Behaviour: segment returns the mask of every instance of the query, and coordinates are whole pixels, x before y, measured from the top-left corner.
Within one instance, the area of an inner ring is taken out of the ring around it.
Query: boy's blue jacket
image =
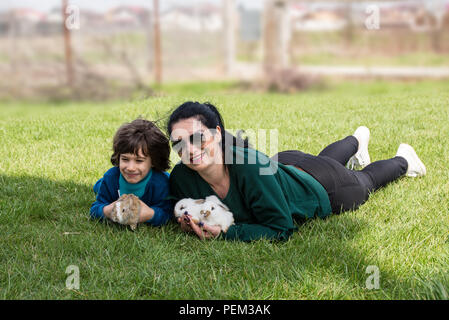
[[[169,195],[168,173],[153,170],[152,175],[147,184],[143,196],[140,198],[143,202],[154,210],[154,217],[146,222],[154,226],[160,226],[168,222],[173,212],[173,205],[172,201],[168,199]],[[91,218],[104,219],[103,208],[119,198],[119,185],[120,171],[118,167],[111,167],[104,175],[94,186],[93,189],[97,195],[96,200],[92,205],[90,209]]]

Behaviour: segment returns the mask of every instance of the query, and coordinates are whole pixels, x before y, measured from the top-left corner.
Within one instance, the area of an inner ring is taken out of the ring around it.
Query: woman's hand
[[[201,224],[201,226],[194,223],[190,223],[191,228],[197,235],[201,240],[210,239],[218,237],[222,231],[220,226],[210,226],[205,224]]]
[[[192,220],[190,218],[192,217],[189,215],[184,215],[183,217],[179,217],[177,220],[177,221],[180,225],[181,229],[185,232],[193,232],[192,227],[191,229],[190,223],[194,224]]]
[[[222,231],[220,226],[210,226],[205,224],[201,224],[201,226],[193,222],[190,215],[186,215],[177,219],[178,223],[180,223],[181,229],[185,232],[193,232],[202,240],[214,238],[218,237]]]

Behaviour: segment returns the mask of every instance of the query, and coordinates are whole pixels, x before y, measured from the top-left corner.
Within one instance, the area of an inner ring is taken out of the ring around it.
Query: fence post
[[[73,85],[74,77],[72,57],[71,36],[70,31],[66,24],[67,19],[68,17],[67,10],[68,4],[68,0],[62,0],[62,15],[63,19],[62,21],[63,25],[63,29],[65,49],[66,72],[67,79],[67,83],[71,88]]]
[[[161,42],[160,25],[159,4],[159,0],[153,0],[153,7],[154,15],[153,13],[154,21],[154,58],[155,76],[155,80],[157,84],[162,84],[162,65]]]

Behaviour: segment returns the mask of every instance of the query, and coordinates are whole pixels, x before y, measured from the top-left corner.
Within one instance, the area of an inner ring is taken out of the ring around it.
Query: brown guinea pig
[[[111,220],[120,224],[127,225],[131,226],[132,231],[136,229],[139,220],[140,212],[141,208],[139,198],[132,194],[124,194],[118,199],[113,208],[111,215]]]

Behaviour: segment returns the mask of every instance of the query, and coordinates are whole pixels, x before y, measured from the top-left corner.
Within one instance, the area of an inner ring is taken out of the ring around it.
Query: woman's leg
[[[278,153],[271,157],[271,160],[273,160],[283,164],[286,165],[298,166],[298,163],[307,158],[311,157],[315,157],[315,156],[296,150],[285,150],[287,151],[282,151]]]
[[[319,155],[330,157],[345,166],[348,164],[348,168],[355,170],[356,169],[361,169],[367,166],[371,162],[368,150],[368,145],[370,137],[370,130],[365,126],[359,126],[351,137],[349,136],[326,147]]]
[[[408,165],[408,161],[405,156],[397,156],[392,159],[377,161],[367,166],[361,171],[353,171],[346,168],[345,165],[348,161],[358,150],[359,140],[353,136],[349,136],[328,146],[317,156],[310,155],[296,150],[290,150],[279,153],[272,158],[286,165],[293,165],[302,169],[311,175],[319,182],[323,185],[327,192],[331,203],[332,211],[336,213],[358,208],[362,204],[368,199],[369,194],[397,179],[407,173]]]
[[[367,200],[370,194],[382,187],[404,175],[407,171],[407,161],[401,157],[394,157],[392,159],[377,161],[370,164],[361,171],[353,171],[346,168],[339,168],[336,170],[337,176],[336,182],[329,184],[334,188],[330,188],[328,192],[332,208],[334,213],[338,213],[356,209]]]
[[[367,146],[369,139],[369,129],[365,127],[359,127],[354,134],[329,145],[320,152],[318,156],[323,156],[331,158],[335,160],[344,166],[348,163],[349,159],[357,153],[359,149],[359,139],[367,145],[363,147],[366,148],[366,154],[367,152]],[[302,159],[311,155],[297,150],[286,150],[288,151],[282,151],[271,158],[283,164],[295,165]],[[367,157],[369,163],[369,155],[364,156]],[[355,136],[360,136],[358,140]]]
[[[368,186],[369,192],[373,192],[393,181],[406,174],[408,166],[407,161],[402,157],[396,157],[386,160],[382,160],[374,162],[369,165],[362,170],[353,173]]]
[[[358,151],[359,144],[357,139],[353,136],[349,136],[333,143],[328,146],[319,153],[319,156],[325,156],[333,159],[337,161],[344,166],[348,163],[349,159]]]
[[[314,156],[297,151],[292,150],[283,152],[277,155],[280,163],[297,166],[311,175],[324,187],[328,194],[333,214],[356,209],[368,199],[369,194],[402,176],[407,172],[408,162],[402,157],[396,157],[391,159],[378,161],[374,162],[366,167],[361,171],[354,171],[348,169],[338,161],[328,156]]]

